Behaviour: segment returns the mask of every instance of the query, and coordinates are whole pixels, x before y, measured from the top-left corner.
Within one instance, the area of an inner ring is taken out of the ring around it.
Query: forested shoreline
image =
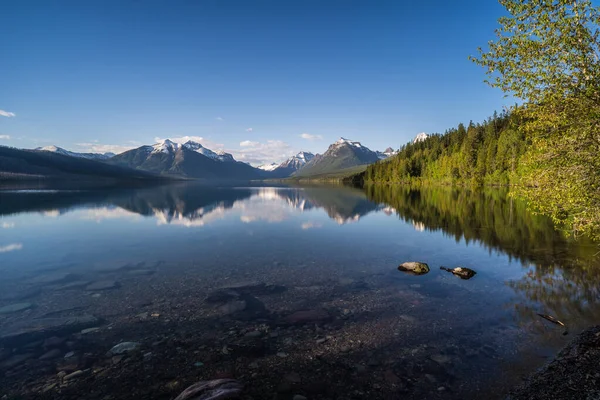
[[[517,181],[519,162],[527,145],[526,137],[517,129],[515,118],[507,113],[495,114],[482,123],[469,123],[466,127],[462,123],[441,135],[437,134],[430,135],[427,139],[404,145],[394,157],[370,165],[364,173],[364,181],[370,183],[412,183],[425,181],[444,184],[506,185],[513,184]]]
[[[589,0],[552,2],[501,0],[507,14],[500,18],[495,41],[489,41],[487,49],[478,49],[479,55],[469,59],[486,69],[488,84],[522,101],[500,115],[496,114],[485,122],[451,129],[443,135],[433,135],[425,141],[404,145],[397,156],[369,167],[364,174],[353,178],[353,182],[382,183],[406,183],[423,182],[447,184],[511,185],[511,194],[525,199],[531,210],[551,216],[555,223],[574,235],[585,235],[600,241],[600,9]]]

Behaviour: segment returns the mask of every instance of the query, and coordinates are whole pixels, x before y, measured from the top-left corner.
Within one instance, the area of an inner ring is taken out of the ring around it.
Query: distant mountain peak
[[[356,141],[355,141],[341,137],[340,138],[335,144],[346,144],[360,148],[362,148],[363,147],[360,142]]]
[[[110,152],[104,153],[84,153],[72,152],[60,147],[53,145],[48,145],[50,146],[39,147],[34,150],[45,151],[64,155],[73,157],[89,159],[96,160],[105,160],[111,158],[116,154]]]
[[[424,132],[420,132],[422,133],[417,134],[413,141],[413,143],[421,142],[427,139],[430,136],[426,133]]]
[[[279,164],[275,163],[270,163],[272,164],[266,164],[260,165],[256,168],[266,171],[272,171],[278,168],[279,166]]]

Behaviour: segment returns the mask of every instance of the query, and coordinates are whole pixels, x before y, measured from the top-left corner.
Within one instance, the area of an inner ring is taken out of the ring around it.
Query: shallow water
[[[529,213],[524,204],[508,197],[506,192],[442,188],[367,187],[363,190],[338,187],[211,187],[183,184],[145,189],[0,191],[0,337],[1,386],[9,393],[38,398],[76,398],[92,384],[98,397],[130,398],[132,387],[144,398],[172,398],[196,380],[230,375],[246,384],[247,394],[256,398],[290,398],[297,393],[315,399],[352,398],[502,398],[522,377],[545,362],[575,333],[598,322],[600,313],[597,301],[600,285],[598,247],[584,240],[565,239],[546,218]],[[33,323],[37,326],[62,318],[92,315],[101,319],[84,328],[100,328],[83,334],[78,329],[29,334]],[[121,341],[139,341],[142,351],[116,359],[104,353]],[[432,271],[420,277],[399,272],[397,266],[404,261],[425,261]],[[299,310],[325,310],[325,317],[298,323],[290,322],[290,315]],[[237,286],[235,296],[213,304],[204,299],[218,288]],[[462,280],[438,267],[468,267],[478,272],[471,280]],[[566,324],[568,330],[540,318],[536,313],[551,314]],[[82,370],[82,376],[64,380],[56,375]],[[45,343],[49,336],[59,337],[61,344]],[[38,357],[53,351],[55,356],[39,361]],[[128,390],[114,385],[126,379]],[[18,303],[18,310],[1,309]]]

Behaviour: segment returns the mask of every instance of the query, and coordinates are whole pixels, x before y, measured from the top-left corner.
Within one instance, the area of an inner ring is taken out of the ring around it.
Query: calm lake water
[[[339,187],[212,187],[184,184],[153,188],[98,190],[3,190],[0,199],[0,391],[26,398],[76,399],[93,388],[89,398],[172,398],[197,380],[231,377],[245,383],[247,397],[289,399],[298,394],[313,399],[398,398],[502,398],[523,376],[543,364],[576,333],[600,321],[598,246],[584,240],[567,239],[553,228],[550,220],[533,214],[502,190],[476,191],[446,188],[367,187],[363,190]],[[432,271],[416,277],[397,270],[404,261],[425,261]],[[471,280],[462,280],[438,267],[468,267],[478,272]],[[106,352],[121,341],[137,343],[138,350],[120,355]],[[541,318],[536,313],[553,315],[566,325],[566,329]]]

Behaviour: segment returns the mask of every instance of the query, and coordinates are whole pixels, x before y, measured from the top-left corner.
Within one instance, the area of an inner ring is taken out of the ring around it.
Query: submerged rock
[[[402,264],[398,267],[399,272],[400,271],[410,273],[416,275],[420,275],[427,274],[430,270],[429,266],[425,263],[419,262],[406,262]]]
[[[201,381],[185,389],[175,400],[214,400],[239,398],[243,389],[243,384],[233,379],[215,379],[217,380],[205,381]]]
[[[84,315],[79,316],[56,318],[43,318],[14,325],[3,332],[0,336],[0,345],[18,347],[19,345],[33,342],[37,340],[43,340],[55,336],[62,336],[81,331],[83,329],[96,326],[101,322],[98,318],[92,315]]]
[[[50,273],[36,276],[30,281],[36,284],[51,284],[63,282],[75,279],[75,275],[71,273],[55,272]]]
[[[91,285],[86,286],[86,290],[90,291],[105,290],[114,289],[119,287],[120,286],[118,282],[113,280],[105,280],[103,281],[99,281],[89,284]]]
[[[297,311],[285,317],[284,321],[288,324],[301,324],[312,323],[327,322],[331,319],[331,315],[326,310],[322,309],[313,309],[311,310],[303,310]]]
[[[34,306],[30,303],[24,302],[26,303],[18,303],[9,305],[2,307],[0,307],[0,314],[6,314],[13,313],[26,310]]]
[[[230,315],[245,310],[247,306],[246,302],[242,300],[234,300],[218,307],[218,310],[224,315]]]
[[[40,288],[30,288],[28,289],[24,289],[19,291],[6,293],[0,295],[0,301],[17,301],[26,299],[37,296],[42,293]]]
[[[231,300],[237,299],[240,297],[240,293],[232,289],[220,289],[211,293],[206,297],[205,301],[208,303],[218,303],[227,302]]]
[[[476,273],[477,272],[473,270],[465,267],[447,268],[442,266],[440,269],[443,270],[450,272],[456,276],[466,280],[471,279]]]

